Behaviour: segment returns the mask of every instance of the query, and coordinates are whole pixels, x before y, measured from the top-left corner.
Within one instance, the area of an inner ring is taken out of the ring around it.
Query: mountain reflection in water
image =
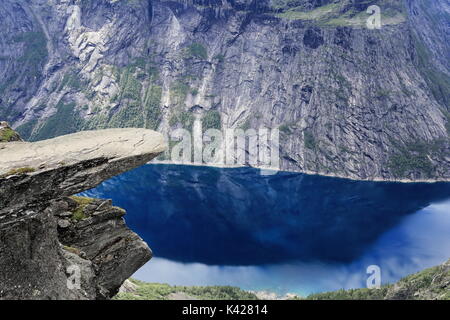
[[[115,204],[127,210],[126,223],[148,243],[154,252],[155,258],[136,275],[143,280],[188,285],[224,284],[239,285],[250,289],[275,288],[277,292],[294,291],[301,286],[302,293],[362,286],[366,278],[365,266],[376,263],[385,267],[384,282],[390,281],[450,257],[450,204],[444,200],[450,199],[450,183],[420,184],[412,183],[366,182],[282,172],[272,176],[261,176],[256,168],[217,168],[158,164],[145,166],[112,179],[83,194],[91,197],[112,198]]]

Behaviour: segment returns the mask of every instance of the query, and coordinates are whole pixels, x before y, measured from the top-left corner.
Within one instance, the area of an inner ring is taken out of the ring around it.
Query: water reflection
[[[432,205],[427,208],[407,217],[401,224],[381,236],[367,251],[364,255],[354,261],[347,263],[297,262],[258,266],[209,266],[204,264],[194,263],[185,264],[160,258],[155,258],[136,273],[134,277],[144,281],[151,282],[168,283],[174,285],[232,285],[251,290],[266,290],[283,295],[287,293],[294,293],[305,296],[312,293],[335,290],[365,287],[367,278],[366,271],[367,266],[376,264],[381,267],[383,284],[392,283],[407,275],[432,266],[440,264],[450,258],[450,200],[444,203]]]
[[[352,181],[341,179],[290,173],[280,173],[275,176],[260,176],[259,170],[247,168],[229,169],[166,165],[148,165],[105,182],[96,189],[85,193],[90,196],[112,198],[115,204],[124,208],[130,213],[126,216],[127,224],[147,241],[154,251],[156,257],[176,262],[234,266],[280,264],[295,261],[329,263],[350,263],[364,256],[380,236],[397,225],[406,217],[434,203],[450,197],[450,183],[428,184],[410,184]],[[385,248],[404,247],[406,239],[394,237],[385,243]]]

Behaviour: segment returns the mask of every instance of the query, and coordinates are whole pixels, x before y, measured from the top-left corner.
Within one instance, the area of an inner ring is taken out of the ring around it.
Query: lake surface
[[[207,167],[153,164],[142,167],[107,181],[95,189],[84,193],[85,196],[113,199],[114,204],[127,210],[126,221],[129,227],[140,235],[154,251],[154,258],[133,276],[139,280],[177,285],[233,285],[249,290],[267,290],[279,294],[294,293],[303,295],[331,290],[366,287],[367,266],[376,265],[381,268],[382,283],[390,283],[419,270],[439,264],[450,258],[450,183],[421,184],[353,181],[342,179],[283,172],[270,176],[262,176],[257,168],[213,168]]]

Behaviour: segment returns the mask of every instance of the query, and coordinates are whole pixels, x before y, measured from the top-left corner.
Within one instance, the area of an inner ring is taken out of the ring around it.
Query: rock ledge
[[[123,218],[125,211],[112,205],[112,201],[74,197],[70,196],[92,188],[113,176],[145,164],[165,150],[164,140],[161,134],[145,129],[109,129],[96,131],[88,131],[32,143],[17,141],[0,144],[0,299],[106,299],[116,294],[122,283],[151,258],[151,251],[145,242],[126,227]]]

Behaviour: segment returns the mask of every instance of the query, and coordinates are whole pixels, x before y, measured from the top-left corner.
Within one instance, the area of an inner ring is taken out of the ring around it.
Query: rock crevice
[[[111,130],[88,131],[35,143],[19,142],[0,143],[0,271],[0,299],[105,299],[113,296],[126,279],[151,258],[151,251],[143,240],[127,228],[123,219],[125,211],[112,205],[111,201],[70,196],[92,188],[111,177],[144,164],[163,152],[165,147],[162,135],[146,129],[109,129]]]

